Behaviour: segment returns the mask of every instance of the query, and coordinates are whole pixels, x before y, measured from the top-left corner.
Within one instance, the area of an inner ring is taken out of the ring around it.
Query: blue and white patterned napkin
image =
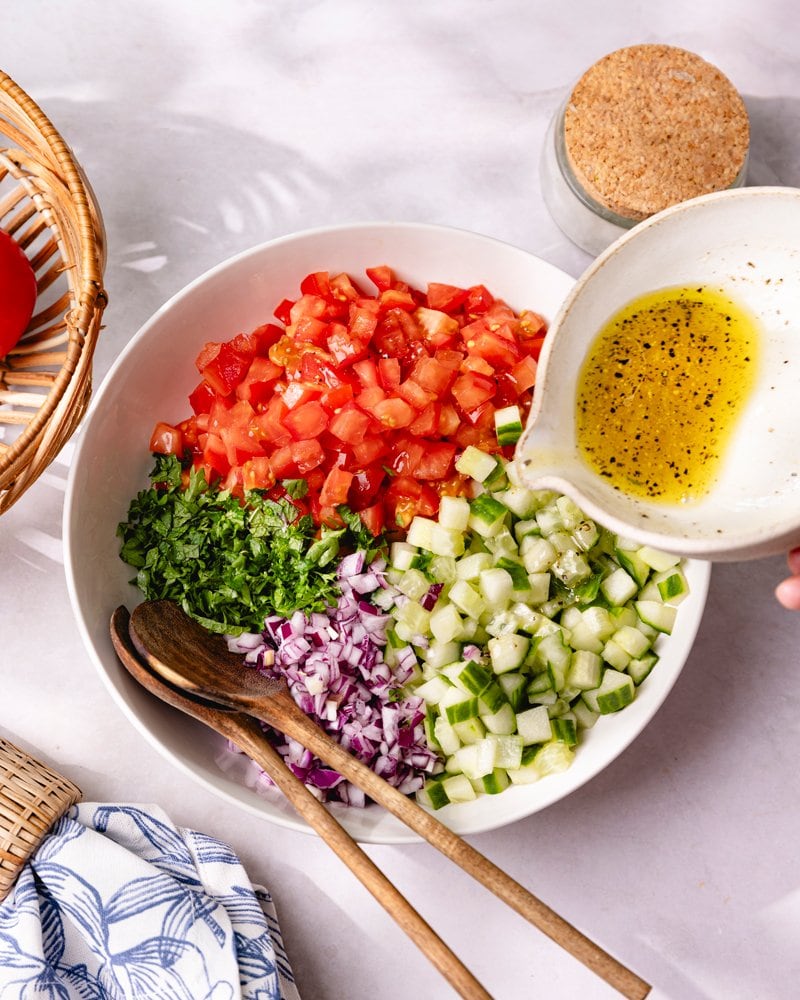
[[[233,850],[209,836],[176,827],[158,807],[83,803],[72,808],[52,829],[22,871],[11,892],[0,907],[0,1000],[188,1000],[299,1000],[271,899],[266,890],[252,885]]]

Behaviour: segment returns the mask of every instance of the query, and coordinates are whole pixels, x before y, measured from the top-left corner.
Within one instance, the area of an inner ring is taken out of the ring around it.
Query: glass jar
[[[542,153],[541,178],[543,198],[551,216],[569,239],[595,256],[640,221],[676,203],[714,191],[741,186],[745,183],[749,143],[749,122],[744,102],[732,84],[718,69],[695,54],[669,45],[638,45],[610,53],[585,72],[551,120]]]

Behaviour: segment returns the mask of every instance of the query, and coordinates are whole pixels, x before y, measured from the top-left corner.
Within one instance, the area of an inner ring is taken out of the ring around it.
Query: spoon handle
[[[518,913],[630,1000],[643,1000],[650,992],[651,986],[598,946],[488,859],[411,799],[400,792],[342,748],[300,710],[288,690],[284,689],[268,697],[253,697],[246,708],[250,713],[297,741],[356,785]]]
[[[264,770],[297,811],[353,873],[446,979],[461,997],[467,1000],[491,1000],[491,996],[386,876],[372,861],[322,804],[287,767],[278,753],[268,742],[254,721],[251,727],[245,724],[246,717],[226,716],[225,712],[218,712],[215,727],[232,741]]]

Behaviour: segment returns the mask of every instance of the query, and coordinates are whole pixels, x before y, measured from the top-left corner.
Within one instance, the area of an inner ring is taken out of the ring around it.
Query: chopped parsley
[[[172,599],[209,630],[233,634],[262,630],[267,615],[290,616],[295,610],[320,611],[337,601],[336,566],[340,549],[365,551],[370,562],[383,545],[364,526],[357,514],[344,507],[337,508],[345,527],[318,529],[309,515],[300,516],[289,498],[304,496],[304,480],[284,481],[288,496],[275,500],[258,491],[247,492],[244,504],[228,492],[209,486],[201,469],[192,471],[184,488],[180,463],[175,456],[156,456],[156,464],[150,476],[152,485],[131,500],[126,521],[119,524],[117,534],[122,540],[120,557],[138,571],[134,582],[147,599]]]

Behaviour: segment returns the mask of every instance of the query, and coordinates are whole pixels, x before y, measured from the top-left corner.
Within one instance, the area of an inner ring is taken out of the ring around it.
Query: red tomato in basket
[[[25,254],[12,238],[5,232],[0,229],[0,357],[3,357],[11,351],[27,328],[33,313],[37,292],[36,279],[32,268]]]

